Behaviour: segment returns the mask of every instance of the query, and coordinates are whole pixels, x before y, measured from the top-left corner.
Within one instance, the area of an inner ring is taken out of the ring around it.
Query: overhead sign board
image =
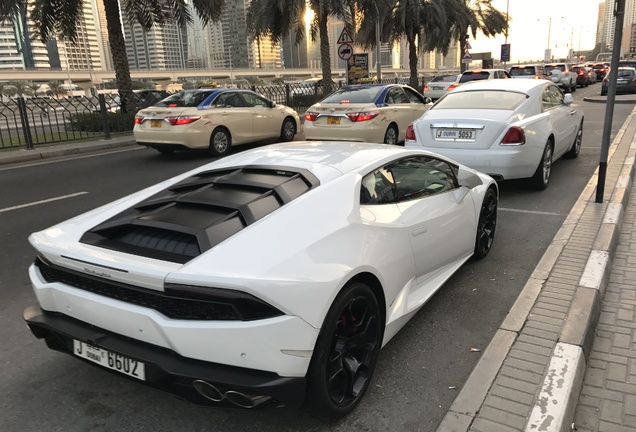
[[[338,48],[338,56],[343,60],[347,60],[352,57],[353,53],[352,45],[348,44],[340,44]]]
[[[346,28],[343,28],[343,29],[337,41],[337,44],[352,44],[353,42],[353,38],[349,32]]]

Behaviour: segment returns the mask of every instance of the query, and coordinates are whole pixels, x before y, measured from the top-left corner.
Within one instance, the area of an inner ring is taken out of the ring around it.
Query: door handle
[[[419,227],[412,230],[412,236],[415,237],[426,233],[427,231],[427,227]]]

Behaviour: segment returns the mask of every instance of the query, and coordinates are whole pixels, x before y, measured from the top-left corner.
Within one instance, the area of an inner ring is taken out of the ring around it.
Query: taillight
[[[501,145],[521,145],[525,143],[525,137],[523,129],[517,126],[512,126],[507,132],[501,142]]]
[[[406,130],[406,133],[405,140],[414,141],[416,141],[416,136],[412,122],[411,124],[409,124]]]
[[[367,121],[371,120],[375,118],[380,114],[379,111],[370,111],[370,112],[348,113],[347,114],[348,118],[353,122],[360,122]]]
[[[582,76],[585,74],[583,72],[578,72],[580,73],[577,75]]]
[[[305,115],[305,120],[308,121],[315,121],[319,114],[320,113],[314,112],[306,112]]]
[[[534,75],[534,79],[540,79],[540,76],[538,75]]]
[[[143,123],[144,117],[142,116],[135,116],[134,123],[139,125]]]
[[[174,126],[179,125],[184,125],[192,123],[200,119],[202,117],[198,116],[173,116],[169,117],[165,117],[170,123],[170,124]]]
[[[459,84],[455,82],[456,83],[452,83],[447,89],[447,91],[450,91],[457,87],[458,87]]]
[[[429,92],[429,88],[426,84],[423,89],[423,91],[427,92],[428,90]]]

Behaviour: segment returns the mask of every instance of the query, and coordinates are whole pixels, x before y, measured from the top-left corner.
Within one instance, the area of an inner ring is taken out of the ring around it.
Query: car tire
[[[231,136],[229,132],[226,128],[222,127],[217,127],[212,133],[210,138],[209,151],[212,156],[220,157],[224,156],[228,153],[231,146]]]
[[[550,179],[553,157],[553,146],[551,141],[549,140],[546,145],[542,154],[541,160],[531,180],[533,187],[537,190],[545,190],[547,187]]]
[[[487,191],[482,202],[477,228],[477,231],[473,259],[481,259],[487,256],[492,246],[494,240],[497,218],[497,213],[498,199],[495,191],[491,186]]]
[[[576,90],[577,88],[576,81],[573,85],[572,82],[570,82],[570,93],[574,93]]]
[[[583,126],[583,121],[582,121],[577,130],[575,139],[570,149],[564,156],[565,158],[572,159],[577,158],[580,152],[582,142]]]
[[[350,413],[359,403],[368,387],[375,369],[383,335],[383,320],[378,301],[370,287],[360,282],[351,282],[344,287],[334,300],[326,316],[317,339],[307,376],[307,391],[306,408],[318,415],[330,418],[340,418]]]
[[[398,130],[396,125],[395,124],[391,124],[386,130],[383,143],[386,144],[393,145],[397,145],[398,143]]]
[[[289,142],[293,140],[296,134],[296,123],[293,118],[287,116],[283,122],[281,127],[281,131],[280,142]]]

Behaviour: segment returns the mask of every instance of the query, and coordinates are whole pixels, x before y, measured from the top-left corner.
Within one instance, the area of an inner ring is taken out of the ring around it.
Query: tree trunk
[[[415,41],[415,37],[412,36],[408,36],[409,56],[409,66],[410,74],[409,85],[415,89],[421,92],[423,90],[418,88],[419,84],[417,63],[418,59],[417,52],[417,47]]]
[[[121,101],[121,108],[122,112],[130,112],[134,113],[136,110],[136,103],[132,89],[132,84],[122,28],[120,20],[119,0],[103,0],[104,4],[109,40],[109,44],[114,64],[116,82]]]
[[[325,5],[325,1],[324,0],[320,2],[320,7],[318,11],[318,22],[320,42],[320,46],[322,69],[322,80],[323,94],[326,95],[330,93],[334,90],[332,81],[330,55],[330,50],[328,34],[328,25],[327,27],[328,16]]]
[[[466,52],[468,52],[467,44],[468,42],[468,38],[466,38],[468,30],[466,28],[461,34],[460,45],[461,49],[460,50],[461,54],[460,63],[460,72],[462,73],[466,71],[467,69],[467,63],[463,63],[463,58]]]

